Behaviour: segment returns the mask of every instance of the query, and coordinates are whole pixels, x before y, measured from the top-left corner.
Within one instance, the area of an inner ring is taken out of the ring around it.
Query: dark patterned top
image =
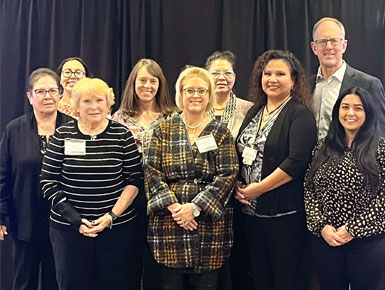
[[[44,197],[48,199],[51,205],[51,224],[55,226],[71,226],[60,214],[53,210],[54,206],[65,197],[81,215],[89,220],[95,220],[111,210],[120,196],[125,186],[132,185],[143,189],[143,172],[141,166],[141,158],[134,141],[133,135],[125,126],[110,120],[107,128],[101,133],[95,136],[83,135],[78,128],[77,121],[71,121],[57,129],[49,145],[43,160],[41,176],[41,181]],[[85,155],[76,155],[65,152],[65,140],[83,141],[85,145]],[[136,217],[135,207],[131,205],[114,221],[113,226],[125,223]]]
[[[320,236],[321,232],[325,225],[330,225],[336,228],[345,225],[348,232],[355,237],[366,237],[383,233],[385,228],[385,139],[381,137],[378,149],[378,156],[377,160],[379,169],[379,189],[375,191],[370,187],[365,188],[363,183],[364,179],[350,150],[346,150],[342,158],[338,160],[327,162],[321,166],[316,172],[313,179],[305,189],[305,207],[307,215],[307,221],[308,229],[315,235]],[[321,145],[314,150],[316,155]]]
[[[229,130],[219,122],[213,119],[202,131],[201,136],[212,134],[218,146],[216,150],[200,153],[195,143],[191,145],[188,136],[184,122],[178,114],[162,122],[155,128],[144,164],[145,176],[149,186],[147,211],[150,216],[148,228],[148,242],[154,257],[156,261],[169,267],[176,268],[183,270],[188,268],[193,272],[203,272],[210,271],[220,268],[230,253],[233,241],[232,214],[232,207],[229,202],[238,172],[238,162],[235,149],[234,141]],[[166,206],[177,202],[182,203],[195,202],[202,210],[201,214],[196,220],[198,224],[198,229],[193,231],[184,230],[173,219]]]

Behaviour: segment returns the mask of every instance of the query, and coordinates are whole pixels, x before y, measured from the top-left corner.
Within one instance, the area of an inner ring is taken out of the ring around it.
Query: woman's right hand
[[[0,240],[4,240],[5,236],[8,234],[7,229],[8,228],[4,225],[0,225]]]
[[[339,235],[337,232],[337,229],[330,225],[327,225],[322,229],[321,234],[321,235],[328,244],[333,247],[340,246],[346,243]]]

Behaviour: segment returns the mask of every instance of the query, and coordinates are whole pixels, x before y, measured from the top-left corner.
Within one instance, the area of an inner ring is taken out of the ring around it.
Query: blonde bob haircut
[[[176,104],[180,109],[184,110],[183,101],[183,93],[184,85],[186,81],[192,78],[198,78],[206,82],[208,87],[209,99],[208,104],[206,108],[206,112],[210,111],[214,106],[215,102],[215,98],[214,93],[215,85],[212,78],[210,73],[206,70],[202,68],[193,66],[189,66],[183,70],[180,74],[177,80],[175,87],[176,93],[175,100]]]
[[[77,110],[79,106],[80,99],[85,96],[93,98],[104,96],[106,97],[106,102],[110,111],[115,102],[114,92],[113,94],[113,89],[108,86],[107,83],[100,79],[96,78],[83,78],[76,83],[72,91],[72,108],[73,112],[77,115]]]

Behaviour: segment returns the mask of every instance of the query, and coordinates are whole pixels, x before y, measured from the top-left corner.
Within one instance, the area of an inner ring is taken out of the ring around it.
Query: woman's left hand
[[[175,221],[182,227],[184,227],[190,224],[192,226],[196,225],[194,224],[196,223],[191,223],[194,219],[192,203],[187,203],[181,205],[177,207],[172,210],[172,216]]]
[[[259,183],[252,183],[246,186],[240,183],[238,183],[237,191],[235,197],[237,200],[244,204],[249,204],[250,201],[255,199],[262,195],[263,193],[260,189]]]
[[[112,220],[108,214],[105,214],[96,220],[92,221],[92,227],[84,231],[85,232],[84,234],[86,235],[91,234],[95,234],[103,231],[105,228],[110,226]]]
[[[346,243],[350,242],[354,237],[346,230],[346,226],[342,226],[337,229],[337,233],[344,241]]]

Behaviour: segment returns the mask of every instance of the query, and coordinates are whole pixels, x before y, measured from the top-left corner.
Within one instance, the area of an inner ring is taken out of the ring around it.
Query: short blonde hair
[[[215,102],[215,98],[214,93],[215,85],[210,73],[206,70],[202,68],[193,66],[189,66],[181,72],[177,80],[175,87],[176,93],[175,100],[176,104],[180,109],[184,110],[183,103],[183,95],[182,95],[184,83],[189,79],[194,78],[199,78],[207,83],[208,86],[209,100],[208,104],[206,108],[206,112],[210,111],[214,106]]]
[[[111,107],[115,104],[115,99],[113,89],[108,86],[107,83],[100,79],[96,78],[83,78],[76,83],[72,91],[72,108],[73,112],[77,115],[77,111],[81,97],[86,96],[94,98],[102,96],[106,96],[107,107],[111,110]]]
[[[345,30],[344,25],[340,21],[335,18],[327,17],[323,17],[325,18],[321,18],[313,27],[312,35],[313,39],[313,41],[315,40],[314,37],[316,31],[320,24],[326,21],[328,21],[336,23],[341,30],[343,34],[343,38],[345,39]]]

